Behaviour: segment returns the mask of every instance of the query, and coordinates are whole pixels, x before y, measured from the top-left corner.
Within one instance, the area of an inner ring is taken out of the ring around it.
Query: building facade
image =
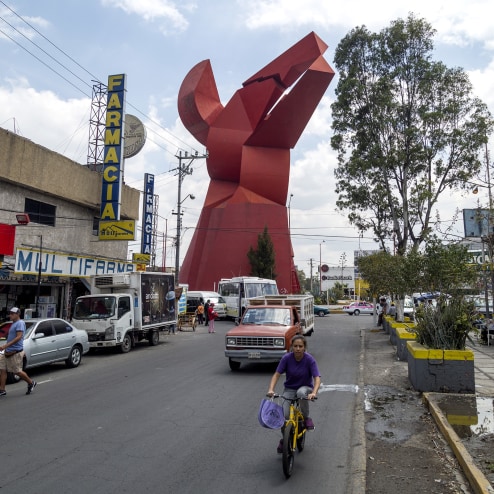
[[[134,269],[134,265],[127,262],[128,241],[99,241],[98,236],[98,220],[100,213],[102,178],[101,174],[6,130],[0,128],[0,223],[4,228],[3,232],[14,232],[13,248],[5,250],[7,234],[3,233],[0,242],[4,249],[0,254],[0,319],[6,316],[8,308],[15,305],[23,309],[38,309],[39,316],[55,316],[70,318],[72,304],[76,296],[87,291],[88,286],[87,279],[91,274]],[[140,192],[123,184],[121,206],[121,219],[138,220]],[[30,220],[28,224],[19,224],[18,214],[28,214]]]

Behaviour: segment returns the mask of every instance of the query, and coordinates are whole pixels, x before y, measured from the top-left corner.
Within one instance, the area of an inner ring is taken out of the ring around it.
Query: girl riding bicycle
[[[309,416],[309,403],[307,400],[312,400],[316,397],[321,381],[320,375],[316,361],[312,355],[306,352],[307,346],[305,337],[301,335],[295,335],[292,340],[291,345],[291,351],[283,356],[271,380],[267,394],[272,397],[275,393],[274,389],[281,375],[286,373],[283,395],[288,400],[283,400],[283,406],[285,417],[289,417],[290,399],[296,398],[307,398],[305,400],[301,400],[300,407],[305,420],[305,427],[308,429],[314,429],[314,424],[312,420]],[[282,446],[282,440],[278,448],[279,453]]]

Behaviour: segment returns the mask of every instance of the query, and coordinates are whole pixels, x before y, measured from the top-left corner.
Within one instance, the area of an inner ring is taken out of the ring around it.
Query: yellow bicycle
[[[292,473],[294,462],[294,455],[296,448],[300,452],[304,450],[306,433],[308,429],[305,426],[304,417],[300,409],[300,398],[296,398],[290,399],[276,393],[273,398],[281,397],[283,399],[290,402],[289,415],[282,428],[283,434],[282,462],[284,474],[286,478],[290,477]]]

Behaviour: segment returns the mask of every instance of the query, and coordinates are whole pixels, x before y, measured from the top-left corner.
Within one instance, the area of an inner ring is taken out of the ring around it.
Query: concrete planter
[[[389,338],[392,345],[397,346],[398,342],[398,338],[397,331],[399,329],[401,329],[407,332],[414,326],[414,323],[402,322],[398,322],[393,320],[389,325],[390,330],[389,331]]]
[[[394,322],[394,318],[393,318],[389,316],[384,316],[383,319],[383,324],[382,324],[384,332],[387,334],[391,333],[390,332],[390,325]]]
[[[408,341],[415,341],[417,336],[416,333],[410,332],[410,328],[406,327],[398,327],[395,329],[396,337],[396,353],[398,360],[403,361],[408,361],[408,349],[407,345]]]
[[[475,393],[474,353],[470,350],[440,350],[427,348],[415,341],[408,341],[407,346],[408,376],[411,383],[415,390],[422,392],[474,393]]]

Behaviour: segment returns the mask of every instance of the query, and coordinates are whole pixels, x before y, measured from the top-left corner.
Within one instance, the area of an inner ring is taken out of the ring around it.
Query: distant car
[[[80,364],[83,355],[90,351],[89,343],[86,331],[78,329],[65,320],[57,318],[47,318],[45,319],[33,319],[25,320],[26,328],[24,339],[24,368],[26,369],[56,362],[64,361],[67,367],[74,368]]]
[[[319,306],[314,305],[314,314],[319,316],[322,317],[331,313],[329,309],[325,307]]]
[[[342,310],[350,315],[355,315],[357,316],[361,314],[374,314],[374,305],[370,303],[366,302],[354,302],[349,305],[343,306]]]
[[[9,329],[13,323],[12,321],[5,321],[7,322],[0,323],[0,339],[2,339],[7,338]]]

